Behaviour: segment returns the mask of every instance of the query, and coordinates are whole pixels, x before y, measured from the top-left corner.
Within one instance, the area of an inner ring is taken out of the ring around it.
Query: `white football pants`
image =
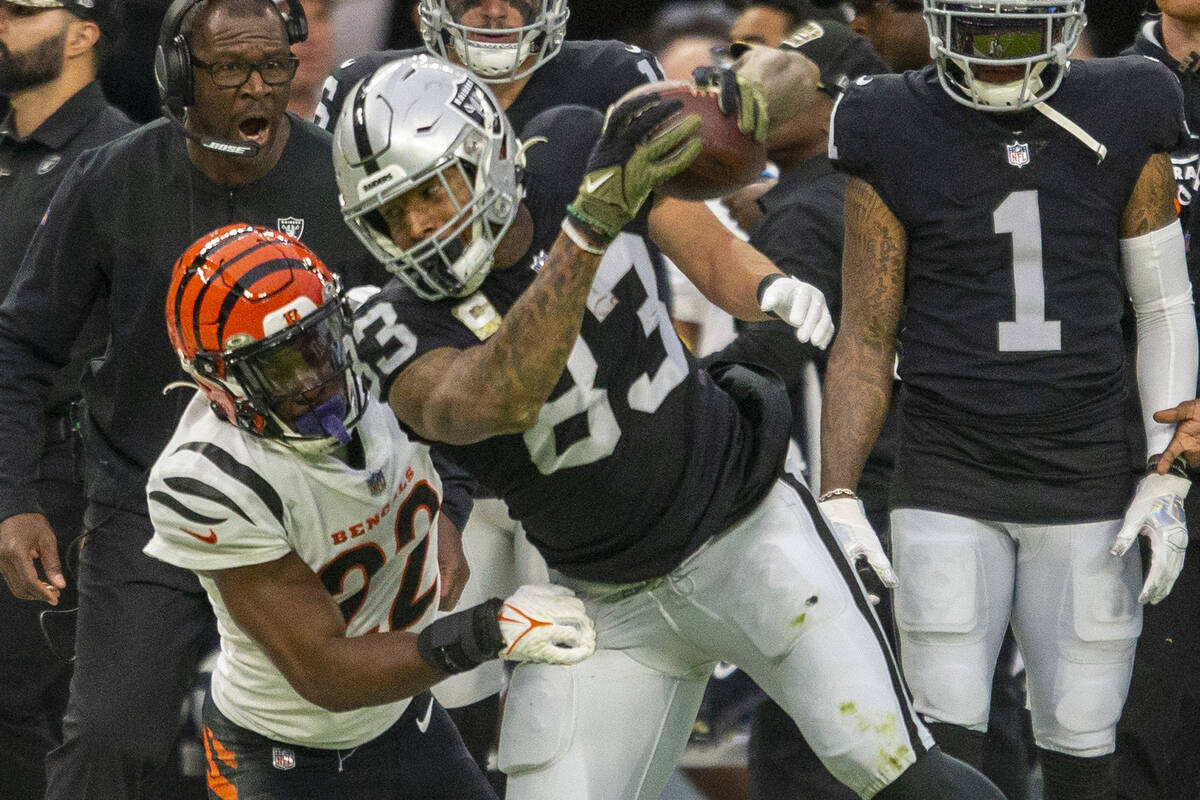
[[[1004,634],[1010,623],[1025,663],[1035,741],[1042,748],[1085,758],[1114,752],[1116,726],[1128,689],[1137,637],[1141,629],[1141,608],[1137,601],[1141,580],[1141,566],[1137,547],[1120,559],[1107,552],[1121,524],[1120,520],[1070,525],[1038,525],[986,522],[927,510],[897,509],[890,515],[895,569],[901,581],[895,592],[895,611],[904,674],[913,691],[915,708],[929,721],[951,723],[986,731],[994,667]]]
[[[522,526],[511,518],[503,501],[493,498],[476,500],[462,534],[462,542],[470,574],[455,611],[440,613],[439,617],[458,610],[466,609],[493,597],[506,598],[524,583],[548,583],[549,577],[545,562],[526,538]],[[479,701],[502,690],[506,682],[504,662],[492,659],[469,671],[451,676],[435,685],[431,691],[444,708],[459,708]]]
[[[571,667],[522,663],[514,670],[501,729],[498,766],[507,774],[509,800],[656,800],[685,748],[714,661],[735,662],[794,718],[812,748],[836,777],[867,799],[891,782],[934,743],[909,703],[895,662],[857,576],[824,524],[815,525],[816,504],[809,493],[781,480],[751,515],[710,542],[665,577],[638,584],[600,584],[552,576],[578,592],[597,624],[597,651],[590,659]]]

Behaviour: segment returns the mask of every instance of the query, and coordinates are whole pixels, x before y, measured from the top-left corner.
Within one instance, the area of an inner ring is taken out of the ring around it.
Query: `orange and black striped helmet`
[[[278,231],[240,223],[221,227],[194,242],[175,264],[165,306],[168,334],[186,372],[193,378],[222,418],[254,434],[279,439],[312,453],[349,441],[349,432],[362,413],[366,395],[352,369],[355,361],[349,310],[336,277],[302,242]]]

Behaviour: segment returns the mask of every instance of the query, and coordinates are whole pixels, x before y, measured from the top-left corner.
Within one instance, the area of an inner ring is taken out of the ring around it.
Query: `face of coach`
[[[220,0],[204,4],[196,13],[190,33],[195,102],[187,109],[186,125],[195,133],[229,141],[255,143],[260,149],[251,157],[223,154],[188,141],[189,157],[198,168],[218,184],[234,185],[251,182],[268,173],[278,160],[289,137],[290,121],[285,114],[296,64],[289,47],[282,17],[263,0]]]

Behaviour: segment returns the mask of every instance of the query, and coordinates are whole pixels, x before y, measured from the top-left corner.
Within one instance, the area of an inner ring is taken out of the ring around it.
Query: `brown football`
[[[657,91],[665,100],[680,99],[684,107],[662,124],[669,124],[680,116],[696,113],[702,118],[699,133],[703,146],[701,153],[688,168],[656,189],[661,194],[687,200],[704,200],[724,196],[760,178],[766,162],[765,145],[739,129],[736,115],[725,116],[718,106],[718,91],[714,89],[699,89],[688,81],[658,81],[639,86],[626,94],[621,100]]]

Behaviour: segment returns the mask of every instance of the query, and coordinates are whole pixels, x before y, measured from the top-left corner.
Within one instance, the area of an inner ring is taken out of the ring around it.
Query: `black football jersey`
[[[748,481],[746,475],[757,470],[753,427],[739,413],[733,399],[700,370],[675,335],[666,309],[658,296],[654,274],[643,237],[624,232],[609,249],[592,288],[579,337],[569,357],[567,367],[532,429],[521,435],[502,435],[468,446],[437,445],[439,449],[505,502],[552,567],[587,580],[636,581],[664,574],[711,535],[728,525],[748,494],[765,493],[770,480]],[[593,110],[568,106],[551,110],[533,120],[526,132],[549,139],[530,148],[524,181],[536,231],[530,251],[511,268],[493,271],[476,293],[466,298],[426,303],[394,280],[359,310],[354,328],[360,358],[367,364],[377,392],[386,397],[394,378],[423,353],[440,347],[469,348],[483,343],[531,281],[558,232],[564,208],[576,192],[587,154],[599,131],[601,116]]]
[[[534,73],[517,98],[505,111],[515,130],[520,132],[537,113],[558,105],[582,105],[602,111],[636,85],[663,79],[661,68],[653,55],[635,46],[615,41],[564,41],[561,51]],[[378,51],[344,62],[326,80],[314,119],[318,124],[332,132],[347,95],[358,82],[387,62],[426,52],[422,49]]]
[[[1108,148],[1103,160],[1065,129],[1036,111],[989,115],[957,103],[940,86],[935,69],[862,79],[848,90],[835,109],[830,151],[840,167],[869,182],[906,229],[908,242],[904,316],[899,338],[899,372],[904,384],[904,454],[893,500],[904,503],[937,497],[936,506],[970,515],[1017,521],[1063,520],[1064,513],[1096,520],[1118,515],[1128,497],[1131,454],[1121,413],[1127,392],[1121,318],[1127,297],[1119,257],[1119,223],[1139,174],[1151,154],[1172,151],[1186,136],[1179,85],[1163,66],[1146,58],[1126,58],[1071,62],[1061,85],[1047,103]],[[1113,113],[1132,97],[1138,98],[1136,114]],[[945,499],[947,486],[958,482],[965,496]],[[1106,509],[1081,498],[1110,497]],[[1018,489],[1009,496],[995,477]]]

